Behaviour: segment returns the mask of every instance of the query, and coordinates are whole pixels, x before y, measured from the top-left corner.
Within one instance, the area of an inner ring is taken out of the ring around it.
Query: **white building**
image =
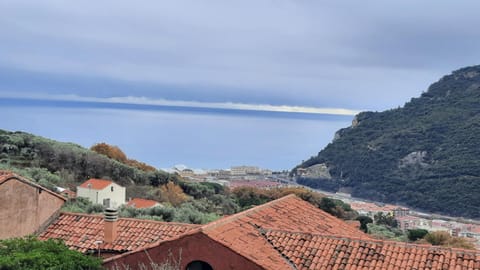
[[[117,208],[125,203],[126,199],[126,189],[110,180],[98,179],[90,179],[77,187],[77,197],[83,197],[89,199],[92,203],[97,204],[101,204],[108,208],[109,207]]]

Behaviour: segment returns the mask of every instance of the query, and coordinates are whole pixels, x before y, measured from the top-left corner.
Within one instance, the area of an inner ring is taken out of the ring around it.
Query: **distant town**
[[[480,248],[480,221],[471,219],[466,219],[459,217],[453,217],[417,211],[404,206],[371,201],[353,197],[349,194],[340,192],[334,193],[322,190],[318,190],[310,189],[321,193],[332,199],[337,199],[349,204],[353,210],[357,211],[359,215],[367,216],[374,219],[375,215],[379,213],[386,215],[393,216],[398,223],[398,227],[403,231],[414,229],[424,229],[428,231],[443,231],[447,232],[452,236],[461,237],[465,237],[472,240],[477,248]],[[231,188],[242,187],[253,187],[263,189],[267,189],[291,186],[296,187],[301,186],[295,182],[295,178],[289,176],[288,171],[273,171],[269,169],[246,165],[234,166],[228,169],[214,169],[210,170],[196,169],[191,169],[184,165],[177,165],[170,169],[163,169],[171,173],[176,173],[183,177],[192,181],[217,183]],[[301,174],[307,174],[311,172],[306,170]]]

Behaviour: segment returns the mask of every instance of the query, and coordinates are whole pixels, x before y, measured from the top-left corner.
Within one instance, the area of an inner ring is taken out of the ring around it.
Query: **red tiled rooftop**
[[[103,250],[120,252],[131,251],[148,245],[154,242],[165,240],[184,233],[200,226],[196,225],[162,222],[147,220],[124,218],[118,220],[118,233],[114,242],[110,244],[105,244],[100,248]],[[92,215],[73,213],[61,213],[59,217],[38,237],[43,240],[50,239],[62,239],[67,246],[78,251],[83,252],[91,250],[97,250],[96,241],[103,241],[104,237],[104,220],[102,215]]]
[[[321,210],[309,203],[293,195],[290,195],[285,197],[208,224],[202,227],[202,231],[211,238],[219,242],[261,266],[267,269],[283,269],[289,267],[288,264],[276,250],[272,248],[262,235],[261,231],[265,229],[271,229],[317,233],[321,233],[345,236],[368,237],[367,235],[342,221]]]
[[[469,250],[436,247],[424,245],[419,245],[369,239],[349,238],[337,236],[271,230],[264,234],[275,250],[279,252],[299,269],[303,270],[310,269],[371,269],[388,270],[393,269],[436,269],[440,270],[453,269],[463,269],[467,270],[480,269],[480,252]]]
[[[309,203],[293,195],[289,195],[284,197],[250,209],[221,219],[202,226],[200,228],[178,236],[174,239],[163,241],[151,245],[146,249],[151,249],[187,236],[198,233],[203,234],[256,264],[265,269],[291,269],[291,264],[277,251],[271,245],[263,234],[264,231],[270,229],[322,233],[338,235],[345,235],[369,238],[367,235],[342,221],[321,210]],[[111,263],[124,257],[133,256],[142,250],[131,252],[108,259],[106,262]]]
[[[138,208],[148,208],[156,206],[158,204],[160,204],[157,201],[144,199],[138,198],[134,198],[128,202],[127,205],[128,206]]]
[[[80,187],[85,188],[89,188],[97,190],[101,190],[105,188],[109,185],[113,183],[114,182],[110,180],[98,179],[92,179],[94,178],[90,179],[81,184]]]
[[[277,200],[213,222],[179,236],[150,245],[148,250],[182,238],[188,235],[200,233],[219,243],[264,269],[291,269],[364,270],[405,270],[410,269],[467,270],[480,269],[480,252],[469,250],[446,248],[386,241],[372,239],[362,232],[293,195],[290,195]],[[144,250],[139,250],[107,259],[108,264],[124,257],[132,256]]]

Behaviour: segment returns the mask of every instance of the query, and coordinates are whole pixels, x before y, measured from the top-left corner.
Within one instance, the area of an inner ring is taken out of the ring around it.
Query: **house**
[[[172,223],[115,217],[110,220],[100,215],[92,215],[76,213],[63,213],[39,235],[40,239],[60,238],[71,248],[86,253],[99,251],[104,257],[137,250],[148,247],[153,244],[173,239],[182,236],[188,236],[190,232],[195,234],[194,238],[198,237],[199,230],[203,232],[208,232],[208,237],[223,239],[221,245],[244,245],[251,240],[253,244],[268,247],[268,243],[256,240],[259,231],[252,223],[263,226],[270,224],[276,228],[342,235],[357,235],[369,237],[355,228],[313,206],[309,203],[292,195],[283,198],[216,221],[203,226],[190,224]],[[241,229],[238,233],[227,233],[231,228]],[[218,240],[206,240],[210,241],[220,241]],[[200,246],[201,250],[206,249]],[[107,239],[108,234],[111,238]]]
[[[407,216],[403,216],[395,217],[395,218],[398,223],[398,226],[403,232],[414,229],[417,229],[426,221],[418,217],[406,215]]]
[[[184,169],[180,171],[178,171],[178,174],[182,177],[188,178],[189,177],[193,177],[195,174],[193,170],[191,169],[185,168],[187,169]]]
[[[129,200],[127,204],[127,206],[132,207],[139,209],[146,208],[150,208],[158,206],[162,206],[161,205],[159,202],[152,200],[145,199],[139,198],[134,198],[130,200]]]
[[[24,236],[36,233],[43,229],[58,215],[60,209],[67,199],[25,178],[19,176],[8,171],[0,171],[0,239],[4,239]]]
[[[140,249],[104,259],[104,266],[108,269],[140,269],[142,265],[148,265],[152,262],[160,264],[174,255],[181,262],[180,269],[302,269],[449,269],[480,269],[480,252],[476,251],[419,245],[388,241],[375,240],[342,221],[331,216],[293,195],[290,195],[268,203],[196,228],[167,240],[161,241]]]
[[[103,256],[105,269],[141,269],[154,263],[160,264],[172,258],[180,263],[179,269],[198,270],[213,269],[217,270],[230,269],[371,269],[480,269],[480,252],[476,251],[378,240],[373,239],[356,228],[330,215],[293,195],[289,195],[284,197],[204,225],[179,224],[145,220],[117,218],[116,210],[107,210],[105,216],[70,213],[63,213],[39,235],[40,239],[61,238],[70,248],[86,253],[99,253]]]
[[[159,241],[166,240],[189,231],[200,226],[198,225],[186,224],[127,218],[117,218],[114,211],[113,215],[108,216],[74,213],[61,213],[58,218],[39,234],[39,239],[43,240],[50,239],[62,239],[66,245],[73,249],[83,253],[100,253],[103,257],[107,257],[142,248]]]
[[[370,217],[374,220],[375,215],[379,213],[381,213],[385,215],[391,215],[393,216],[395,212],[393,211],[398,210],[398,207],[394,205],[386,204],[380,204],[376,203],[366,202],[352,201],[354,202],[350,202],[351,208],[356,211],[361,215],[364,215]],[[399,214],[403,214],[402,210]]]
[[[170,254],[177,254],[181,251],[181,269],[187,269],[187,264],[194,263],[200,264],[203,262],[209,265],[214,269],[290,269],[290,263],[284,259],[282,255],[275,250],[263,235],[267,228],[292,231],[318,233],[326,233],[332,235],[348,235],[369,238],[366,234],[293,195],[290,195],[282,198],[224,218],[202,226],[168,240],[157,243],[145,248],[107,259],[104,263],[108,270],[118,266],[128,265],[133,268],[138,267],[139,261],[147,265],[149,256],[160,263]]]
[[[126,189],[110,180],[98,179],[90,179],[77,187],[77,197],[82,197],[86,198],[95,204],[101,204],[107,208],[114,207],[112,208],[117,208],[125,203],[126,197]]]

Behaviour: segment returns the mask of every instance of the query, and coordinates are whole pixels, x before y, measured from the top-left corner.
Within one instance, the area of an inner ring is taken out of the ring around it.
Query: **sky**
[[[0,129],[19,130],[88,147],[101,141],[118,146],[129,156],[162,169],[182,163],[192,168],[226,168],[237,165],[255,165],[276,170],[291,169],[303,160],[315,155],[330,142],[338,129],[349,126],[355,114],[361,111],[379,111],[399,107],[428,89],[429,85],[455,69],[478,64],[480,57],[479,0],[442,1],[392,1],[354,0],[332,1],[284,0],[200,1],[196,0],[154,1],[44,1],[0,0]]]

